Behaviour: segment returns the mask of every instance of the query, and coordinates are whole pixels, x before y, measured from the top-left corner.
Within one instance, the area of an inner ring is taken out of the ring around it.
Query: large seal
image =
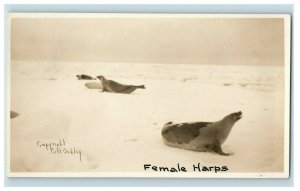
[[[97,79],[90,76],[83,74],[79,75],[77,75],[75,76],[79,79],[77,80],[95,80]]]
[[[212,151],[225,156],[229,155],[228,153],[224,153],[221,146],[227,138],[235,122],[242,118],[242,113],[240,110],[239,112],[229,114],[229,115],[225,116],[222,120],[214,122],[202,122],[184,123],[174,124],[170,122],[165,125],[162,130],[162,135],[164,143],[170,146],[189,150],[198,151]]]
[[[130,94],[131,93],[137,89],[139,88],[144,89],[145,89],[145,86],[143,85],[137,85],[139,86],[133,85],[126,85],[116,82],[112,80],[108,80],[103,76],[99,75],[101,76],[97,76],[97,77],[101,82],[103,88],[102,89],[103,93],[105,91],[109,92],[118,93]]]

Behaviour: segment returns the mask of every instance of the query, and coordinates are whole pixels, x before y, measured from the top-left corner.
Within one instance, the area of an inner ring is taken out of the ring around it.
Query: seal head
[[[232,120],[236,122],[237,121],[242,118],[242,112],[241,111],[233,113],[232,113],[225,117],[229,117],[233,119]]]

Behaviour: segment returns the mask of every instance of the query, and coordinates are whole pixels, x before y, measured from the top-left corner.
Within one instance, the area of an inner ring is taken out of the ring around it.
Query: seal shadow
[[[230,83],[223,83],[223,86],[232,86],[234,84]]]
[[[122,142],[135,142],[139,140],[137,138],[133,138],[131,139],[127,139]]]

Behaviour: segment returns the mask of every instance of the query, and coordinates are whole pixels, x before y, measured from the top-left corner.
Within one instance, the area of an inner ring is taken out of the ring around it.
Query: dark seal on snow
[[[227,138],[233,126],[238,120],[242,118],[242,113],[240,110],[239,112],[229,114],[229,115],[225,116],[222,120],[214,122],[202,122],[184,123],[174,124],[171,122],[165,124],[162,130],[162,135],[164,143],[170,146],[189,150],[198,151],[211,151],[226,156],[230,154],[224,153],[221,146]]]
[[[103,76],[99,75],[101,76],[97,76],[97,77],[101,82],[103,88],[102,89],[103,93],[104,91],[108,92],[119,93],[129,94],[133,92],[134,91],[139,88],[141,89],[145,89],[145,86],[143,85],[137,85],[139,86],[133,85],[126,85],[116,82],[112,80],[108,80]]]
[[[75,76],[79,79],[77,80],[95,80],[97,79],[90,76],[83,74],[79,75],[77,75]]]
[[[19,113],[16,112],[11,110],[10,113],[10,118],[12,119],[20,115],[19,114]]]

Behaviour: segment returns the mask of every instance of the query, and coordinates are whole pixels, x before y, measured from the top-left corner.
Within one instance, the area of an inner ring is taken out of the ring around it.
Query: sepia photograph
[[[8,176],[13,177],[137,177],[170,178],[288,178],[290,159],[290,50],[291,19],[289,14],[177,14],[67,13],[9,13],[7,83],[7,106],[7,140]]]

